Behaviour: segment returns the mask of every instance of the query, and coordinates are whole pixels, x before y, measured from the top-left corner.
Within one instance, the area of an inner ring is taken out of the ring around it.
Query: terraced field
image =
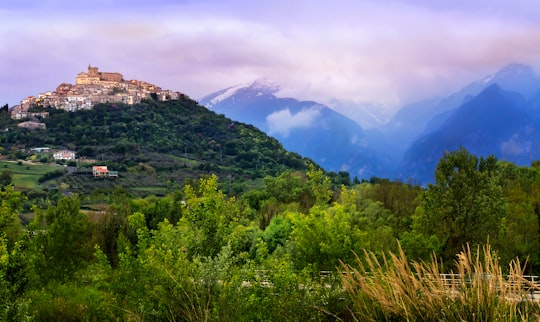
[[[16,188],[27,189],[35,189],[41,187],[37,180],[46,173],[64,168],[62,166],[49,164],[38,164],[30,162],[22,161],[0,161],[0,172],[7,170],[12,173],[13,183]]]

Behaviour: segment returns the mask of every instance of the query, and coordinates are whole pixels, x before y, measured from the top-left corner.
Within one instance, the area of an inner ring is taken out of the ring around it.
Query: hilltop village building
[[[122,82],[123,78],[122,74],[114,72],[113,73],[107,72],[98,72],[98,67],[88,66],[88,73],[81,72],[77,75],[76,80],[77,85],[102,84],[109,83],[113,85]]]
[[[60,84],[53,92],[49,91],[38,95],[37,97],[31,96],[21,101],[20,105],[14,106],[11,110],[11,117],[14,119],[21,119],[26,118],[35,119],[44,118],[48,116],[47,112],[34,113],[28,111],[32,107],[41,106],[72,111],[92,109],[95,104],[104,103],[121,103],[131,105],[140,103],[142,99],[147,98],[154,94],[160,101],[174,100],[179,99],[181,93],[168,90],[164,90],[157,86],[143,81],[133,80],[126,81],[121,73],[113,72],[100,72],[97,67],[88,66],[88,71],[79,73],[76,77],[75,81],[75,85],[64,83]]]

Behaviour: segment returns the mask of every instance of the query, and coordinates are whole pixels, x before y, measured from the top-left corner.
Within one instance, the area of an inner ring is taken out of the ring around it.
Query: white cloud
[[[314,107],[304,109],[293,115],[288,108],[268,115],[266,119],[270,135],[278,134],[287,137],[292,129],[299,128],[309,128],[315,125],[321,114],[320,108]]]
[[[503,156],[511,156],[518,155],[524,153],[528,153],[530,150],[531,145],[531,141],[520,141],[518,137],[518,135],[514,135],[513,137],[506,141],[502,142],[501,141],[500,150]]]

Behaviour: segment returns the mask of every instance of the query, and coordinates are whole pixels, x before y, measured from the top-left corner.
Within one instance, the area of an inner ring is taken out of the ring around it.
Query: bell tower
[[[91,77],[99,77],[98,68],[99,67],[92,67],[90,64],[88,67],[88,76]]]

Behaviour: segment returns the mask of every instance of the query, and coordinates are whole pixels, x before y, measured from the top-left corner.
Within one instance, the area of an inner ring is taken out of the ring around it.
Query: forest
[[[332,182],[324,171],[312,164],[306,171],[290,170],[264,177],[261,185],[234,196],[222,192],[217,175],[207,175],[163,196],[136,197],[121,187],[96,194],[63,196],[32,207],[31,213],[22,212],[26,194],[9,184],[2,187],[0,211],[0,271],[2,319],[18,321],[100,321],[121,320],[144,321],[162,320],[177,321],[434,321],[508,321],[537,320],[540,315],[539,303],[531,300],[528,293],[535,285],[524,288],[526,281],[522,276],[538,274],[540,270],[539,247],[540,163],[523,168],[491,157],[478,157],[461,148],[447,153],[439,160],[434,183],[426,187],[383,179],[339,185]],[[467,278],[447,286],[438,277],[451,272]]]
[[[445,153],[438,162],[433,183],[427,186],[375,177],[368,180],[351,179],[347,172],[329,173],[310,160],[285,150],[277,141],[251,126],[236,122],[202,108],[187,96],[172,102],[145,101],[135,106],[104,104],[92,110],[72,112],[48,110],[51,116],[43,120],[46,130],[19,129],[4,111],[0,111],[0,203],[0,319],[8,321],[417,321],[534,321],[539,320],[538,287],[529,276],[540,275],[540,236],[538,216],[540,212],[540,161],[524,167],[490,157],[475,156],[463,148]],[[78,160],[56,164],[48,155],[31,152],[34,147],[66,148],[77,152]],[[95,179],[84,170],[98,163],[121,173],[115,180]]]

